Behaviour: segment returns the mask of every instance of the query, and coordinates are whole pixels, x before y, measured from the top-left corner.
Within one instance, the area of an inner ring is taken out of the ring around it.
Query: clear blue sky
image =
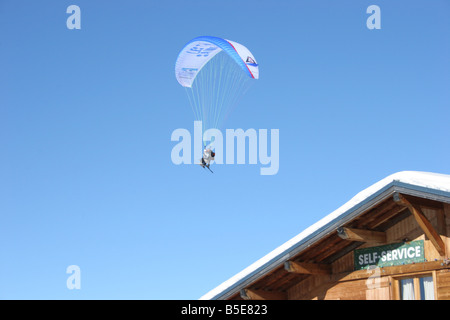
[[[426,1],[205,1],[102,1],[66,0],[42,1],[0,0],[0,299],[196,299],[345,203],[356,193],[392,173],[406,169],[450,174],[450,42],[449,2],[444,0]],[[202,34],[223,37],[247,45],[260,63],[260,77],[225,124],[227,128],[280,129],[280,169],[276,176],[260,176],[260,165],[216,165],[214,176],[193,165],[174,165],[169,156],[175,143],[169,140],[173,129],[193,127],[193,114],[184,91],[174,77],[174,63],[179,51],[187,41]],[[67,7],[73,3],[81,7],[81,30],[66,29]],[[381,8],[381,30],[368,30],[366,8],[374,3]],[[66,269],[70,264],[81,267],[81,290],[68,290]]]

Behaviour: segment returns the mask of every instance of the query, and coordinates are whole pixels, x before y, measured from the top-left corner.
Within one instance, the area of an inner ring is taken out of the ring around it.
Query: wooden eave
[[[412,215],[411,208],[398,201],[394,201],[392,194],[381,201],[377,203],[360,214],[352,220],[345,223],[340,227],[358,230],[365,230],[372,231],[378,236],[395,224]],[[362,241],[351,241],[344,239],[336,232],[330,232],[288,260],[293,262],[323,265],[330,265],[336,260],[359,247],[366,242]],[[287,290],[305,279],[312,274],[304,273],[289,272],[284,264],[282,263],[251,283],[244,288],[256,292],[262,292],[286,294]],[[427,207],[437,209],[443,209],[443,204],[442,202],[411,195],[402,194],[402,199],[404,199],[415,208]],[[229,296],[228,300],[242,299],[239,291]]]

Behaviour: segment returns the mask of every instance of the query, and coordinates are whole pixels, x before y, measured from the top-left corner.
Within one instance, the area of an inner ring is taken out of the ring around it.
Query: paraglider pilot
[[[208,169],[210,165],[210,163],[213,159],[214,161],[215,154],[216,153],[209,148],[207,150],[205,147],[203,154],[203,156],[201,160],[201,164],[204,169],[205,165]]]

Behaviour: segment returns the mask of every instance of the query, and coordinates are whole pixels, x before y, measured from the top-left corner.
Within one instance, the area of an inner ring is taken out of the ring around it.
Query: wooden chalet
[[[365,189],[344,205],[295,237],[206,294],[201,299],[238,300],[242,299],[269,300],[281,299],[296,300],[314,299],[377,300],[401,300],[450,299],[450,175],[407,171],[394,174]]]

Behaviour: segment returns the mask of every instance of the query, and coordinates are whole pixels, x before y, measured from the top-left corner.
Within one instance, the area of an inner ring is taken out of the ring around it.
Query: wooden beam
[[[445,269],[450,269],[450,265],[446,265],[441,259],[437,261],[431,261],[411,264],[378,268],[371,269],[357,270],[352,272],[336,274],[332,274],[332,280],[336,282],[352,281],[355,280],[366,279],[375,275],[378,276],[389,276],[402,275],[410,273],[425,272],[436,270]]]
[[[302,262],[300,262],[288,261],[284,263],[285,270],[289,272],[300,274],[321,275],[327,275],[331,274],[331,265],[327,264],[306,263]]]
[[[398,203],[407,207],[410,211],[414,217],[416,221],[425,234],[432,243],[438,252],[441,256],[445,256],[445,245],[443,241],[440,236],[418,206],[413,204],[408,201],[405,197],[398,193],[394,193],[393,197],[394,201]]]
[[[351,241],[355,241],[371,243],[386,243],[386,233],[377,231],[358,229],[343,227],[337,229],[338,236],[343,239]]]
[[[260,290],[246,289],[241,289],[240,294],[241,298],[245,300],[285,300],[287,299],[287,295],[285,292],[273,291]]]

